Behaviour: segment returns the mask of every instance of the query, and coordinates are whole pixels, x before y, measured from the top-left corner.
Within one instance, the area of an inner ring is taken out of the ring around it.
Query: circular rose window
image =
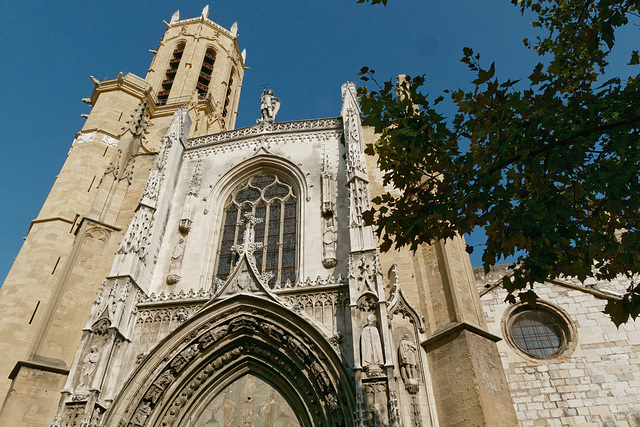
[[[552,358],[567,349],[570,338],[570,331],[568,323],[561,315],[542,307],[535,307],[524,305],[515,309],[509,317],[508,328],[509,341],[519,350],[531,357],[538,358]]]

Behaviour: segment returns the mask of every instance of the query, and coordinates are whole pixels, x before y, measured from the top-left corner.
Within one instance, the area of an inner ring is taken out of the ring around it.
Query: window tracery
[[[242,228],[240,221],[247,212],[264,221],[255,225],[255,243],[263,243],[263,248],[254,252],[257,267],[261,274],[272,273],[269,284],[272,288],[276,282],[296,281],[295,267],[297,235],[297,198],[292,186],[275,173],[264,172],[252,176],[236,188],[225,205],[221,240],[218,254],[217,277],[225,281],[236,263],[238,256],[232,250],[233,246],[242,243]]]

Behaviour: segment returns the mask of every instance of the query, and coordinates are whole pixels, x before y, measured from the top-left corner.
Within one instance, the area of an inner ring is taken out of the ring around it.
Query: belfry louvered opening
[[[173,52],[172,57],[169,61],[164,80],[162,82],[162,90],[158,94],[158,105],[162,105],[166,104],[168,98],[178,70],[183,54],[185,46],[185,42],[180,42],[176,47]]]
[[[206,51],[201,68],[196,86],[197,93],[200,99],[204,98],[208,92],[216,57],[215,51],[211,47]]]

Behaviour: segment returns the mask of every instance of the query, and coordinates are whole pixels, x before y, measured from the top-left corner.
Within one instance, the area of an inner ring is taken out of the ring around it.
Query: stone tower
[[[384,191],[374,159],[364,155],[364,145],[376,139],[371,129],[363,128],[354,83],[341,85],[342,105],[338,117],[285,122],[275,120],[281,102],[270,89],[263,92],[257,125],[233,131],[245,57],[236,44],[236,25],[229,31],[208,20],[208,6],[199,18],[181,19],[177,11],[172,17],[145,80],[130,74],[94,81],[93,110],[71,148],[69,156],[0,293],[0,311],[3,315],[0,372],[5,399],[0,416],[0,426],[201,426],[212,425],[395,426],[516,425],[516,419],[493,335],[488,333],[462,238],[422,247],[416,252],[379,252],[377,238],[361,218],[372,197]]]
[[[229,31],[208,19],[206,7],[200,17],[181,20],[177,11],[170,21],[145,78],[122,73],[100,79],[92,78],[95,88],[90,98],[83,100],[93,107],[82,130],[77,133],[66,161],[37,218],[32,222],[24,244],[0,291],[0,396],[7,396],[0,415],[0,425],[49,425],[56,411],[59,398],[58,391],[63,388],[98,288],[109,272],[123,234],[136,210],[166,132],[176,111],[181,108],[188,110],[183,120],[192,122],[191,137],[234,128],[244,67],[244,53],[238,49],[236,24]],[[149,259],[155,256],[149,247]]]

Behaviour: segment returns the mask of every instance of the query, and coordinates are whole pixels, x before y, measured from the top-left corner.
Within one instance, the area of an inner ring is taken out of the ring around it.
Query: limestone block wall
[[[537,359],[523,355],[504,339],[498,343],[498,347],[519,421],[520,426],[640,426],[640,321],[630,322],[617,328],[603,312],[607,300],[596,294],[552,283],[536,284],[536,292],[541,300],[547,302],[565,312],[570,320],[573,335],[566,351],[556,357],[548,359]],[[510,305],[503,301],[507,293],[498,287],[480,297],[490,332],[503,338]],[[600,288],[615,291],[623,291],[628,285],[623,279],[610,283],[599,283]],[[501,276],[498,270],[485,277],[480,271],[477,275],[479,288]]]

